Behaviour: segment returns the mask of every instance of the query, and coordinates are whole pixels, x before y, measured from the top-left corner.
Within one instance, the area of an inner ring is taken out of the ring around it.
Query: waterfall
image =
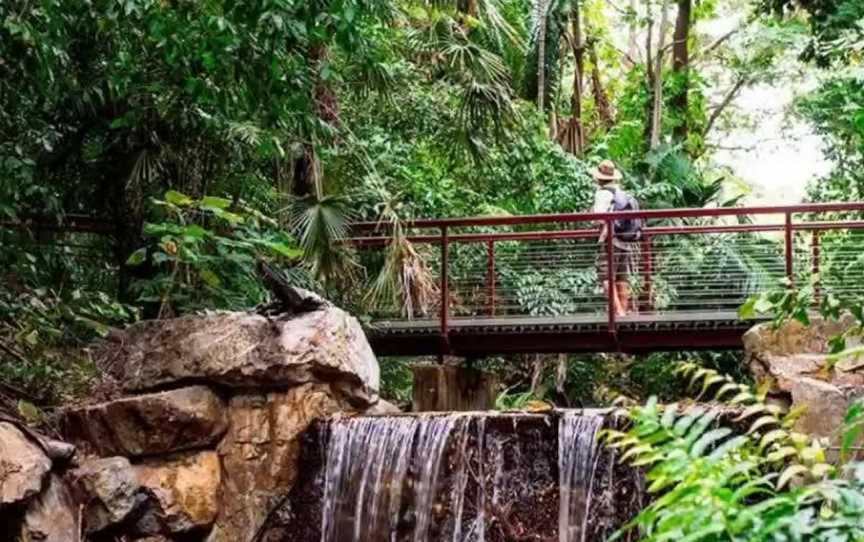
[[[597,449],[596,436],[603,423],[603,418],[595,415],[582,415],[577,411],[564,411],[559,419],[558,452],[560,493],[559,512],[559,542],[585,542],[586,527],[598,454]]]
[[[427,542],[440,469],[450,434],[458,428],[458,444],[463,447],[459,462],[462,468],[456,470],[456,482],[453,489],[458,493],[459,509],[457,513],[460,520],[453,525],[454,535],[461,527],[461,504],[467,473],[464,468],[465,458],[464,447],[467,443],[468,417],[463,415],[450,415],[430,417],[420,426],[416,451],[418,457],[422,458],[422,467],[419,474],[419,481],[416,486],[415,513],[416,520],[413,539],[414,542]],[[460,469],[462,476],[460,481]]]
[[[451,474],[450,517],[437,536],[456,542],[466,541],[483,542],[484,526],[472,526],[469,533],[462,538],[463,509],[469,474],[469,452],[468,448],[470,417],[455,414],[443,416],[364,417],[336,420],[331,422],[324,479],[324,500],[322,514],[322,542],[366,541],[370,540],[393,541],[404,538],[404,533],[398,533],[401,509],[403,504],[403,488],[413,486],[414,523],[412,541],[427,542],[440,485],[439,480],[445,456],[455,449]],[[409,470],[412,457],[421,459],[414,473]]]
[[[354,418],[334,421],[331,425],[327,453],[322,524],[322,542],[332,542],[378,540],[395,540],[403,487],[410,460],[411,444],[420,419],[409,417],[386,418]]]
[[[603,416],[563,410],[559,415],[557,432],[548,418],[509,416],[483,413],[425,414],[409,416],[339,418],[328,423],[325,435],[326,454],[323,466],[323,503],[321,507],[321,542],[385,541],[390,542],[483,542],[487,539],[515,539],[533,531],[554,538],[557,513],[559,542],[593,542],[610,533],[619,523],[616,508],[629,509],[616,499],[633,495],[628,479],[615,480],[613,463],[598,451],[596,436],[603,423]],[[550,495],[547,490],[557,482],[561,488]],[[592,493],[599,492],[596,503],[592,503]]]

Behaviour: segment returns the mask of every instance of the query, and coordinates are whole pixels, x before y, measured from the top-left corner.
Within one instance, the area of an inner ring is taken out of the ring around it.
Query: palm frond
[[[287,208],[288,222],[290,230],[297,238],[302,249],[304,262],[309,266],[312,276],[327,285],[334,280],[344,280],[355,275],[358,267],[354,261],[352,252],[344,242],[349,231],[348,226],[353,215],[347,198],[340,196],[327,196],[319,198],[313,194],[304,197],[291,199]]]

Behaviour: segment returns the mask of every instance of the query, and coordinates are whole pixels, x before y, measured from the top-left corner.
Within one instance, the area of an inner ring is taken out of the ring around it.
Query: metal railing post
[[[614,300],[616,296],[615,285],[614,252],[613,237],[614,239],[614,225],[612,219],[605,219],[606,243],[605,242],[606,253],[606,262],[607,296],[608,328],[611,333],[615,333],[616,329],[616,324],[615,305]]]
[[[785,273],[790,286],[794,285],[793,266],[793,240],[792,217],[792,213],[788,211],[785,215]]]
[[[448,339],[449,329],[448,330],[449,307],[449,238],[447,225],[441,227],[441,254],[440,293],[441,297],[440,304],[440,330],[442,341],[442,352],[448,350],[449,343]]]
[[[811,269],[814,280],[813,286],[814,290],[814,303],[817,307],[821,302],[821,280],[817,277],[820,273],[821,256],[820,237],[819,230],[813,230],[812,232],[811,253],[812,265]]]
[[[488,308],[489,316],[494,316],[496,311],[496,287],[495,264],[495,248],[493,239],[492,240],[487,241],[487,284]]]
[[[647,232],[643,234],[642,260],[644,276],[644,287],[646,299],[646,309],[649,311],[653,310],[652,274],[653,272],[653,244],[651,236]]]

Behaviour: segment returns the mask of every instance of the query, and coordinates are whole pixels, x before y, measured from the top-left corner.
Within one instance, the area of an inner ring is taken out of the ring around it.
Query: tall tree
[[[689,132],[688,95],[690,86],[689,41],[691,22],[692,0],[677,0],[678,9],[673,37],[672,57],[672,69],[676,80],[675,91],[670,100],[672,106],[678,116],[678,120],[673,129],[673,136],[676,141],[686,142]]]

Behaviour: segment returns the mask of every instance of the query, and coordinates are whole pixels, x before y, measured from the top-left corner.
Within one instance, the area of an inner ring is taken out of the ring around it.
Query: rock
[[[218,449],[223,461],[224,480],[218,521],[207,542],[233,542],[239,540],[251,540],[269,512],[290,489],[296,479],[300,446],[299,436],[313,421],[349,407],[334,398],[331,390],[324,384],[307,384],[283,392],[237,395],[229,403],[230,428]]]
[[[198,385],[169,391],[126,398],[64,412],[62,419],[63,432],[72,440],[102,456],[119,455],[134,457],[153,455],[206,447],[215,445],[227,429],[227,419],[224,402],[207,387]]]
[[[746,360],[752,372],[759,380],[772,382],[772,397],[783,403],[806,407],[805,413],[797,420],[796,427],[799,431],[822,437],[837,437],[836,432],[852,399],[864,393],[864,372],[859,371],[863,366],[854,359],[841,360],[829,371],[826,367],[830,339],[856,324],[851,315],[844,315],[839,321],[814,318],[808,327],[797,321],[790,321],[776,330],[769,324],[759,324],[744,334]],[[858,341],[851,338],[847,343],[848,347],[858,346]]]
[[[43,437],[40,440],[44,451],[49,459],[56,463],[60,463],[67,462],[72,459],[76,452],[76,447],[72,444],[54,439]]]
[[[79,510],[68,488],[61,478],[52,474],[49,479],[46,489],[30,502],[24,515],[19,538],[20,542],[79,542],[80,528],[78,521]]]
[[[135,479],[152,497],[144,513],[136,524],[140,533],[148,535],[177,534],[210,527],[216,518],[218,498],[221,482],[221,470],[218,454],[212,450],[197,453],[178,455],[162,459],[149,460],[133,467]]]
[[[828,352],[828,341],[833,337],[845,331],[855,324],[854,316],[846,313],[838,320],[815,317],[811,319],[810,325],[805,325],[796,320],[791,320],[776,331],[770,323],[759,324],[750,329],[743,337],[745,351],[749,353],[767,353],[781,356],[801,353],[824,354]],[[857,345],[850,341],[849,346]]]
[[[86,495],[86,506],[84,513],[86,532],[91,533],[100,531],[123,522],[146,502],[146,496],[142,491],[129,460],[124,457],[111,457],[107,458],[90,460],[71,473],[81,494]]]
[[[362,415],[393,415],[402,413],[401,409],[395,405],[385,400],[381,399],[377,402],[362,412]]]
[[[45,477],[51,467],[51,462],[39,445],[31,440],[13,424],[5,422],[0,422],[0,506],[14,503],[31,497],[40,492]]]
[[[346,312],[327,303],[317,310],[295,316],[271,319],[261,315],[247,312],[212,312],[202,315],[191,315],[169,320],[146,321],[129,326],[120,342],[106,345],[116,354],[116,361],[106,368],[129,391],[142,391],[189,381],[203,381],[223,386],[240,388],[261,387],[282,387],[316,381],[325,381],[361,407],[376,401],[379,385],[379,370],[376,359],[358,321]]]
[[[851,402],[864,394],[864,390],[857,388],[845,388],[813,378],[803,377],[794,380],[791,384],[791,394],[794,405],[807,405],[807,410],[796,422],[796,430],[812,435],[823,437],[837,437],[837,430],[842,424],[847,408]]]

